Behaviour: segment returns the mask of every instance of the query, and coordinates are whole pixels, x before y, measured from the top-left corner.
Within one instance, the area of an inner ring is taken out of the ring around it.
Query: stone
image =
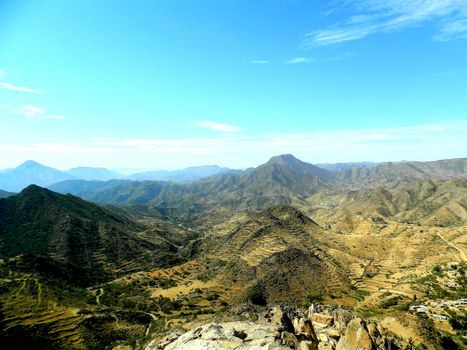
[[[352,313],[344,309],[340,308],[338,308],[332,312],[333,322],[336,329],[342,334],[345,332],[347,325],[354,317]]]
[[[379,330],[378,329],[377,325],[373,323],[371,323],[367,325],[367,329],[369,334],[372,338],[380,338],[381,336],[381,334]]]
[[[324,324],[328,326],[332,326],[334,322],[333,316],[321,314],[315,313],[312,316],[312,321],[319,323]]]
[[[331,328],[326,331],[326,332],[329,337],[334,339],[338,341],[341,336],[340,332],[336,329],[335,328]]]
[[[318,348],[316,344],[311,341],[302,341],[301,340],[299,349],[302,350],[318,350]]]
[[[281,334],[281,340],[283,344],[289,346],[289,347],[298,348],[299,346],[299,342],[297,338],[294,334],[287,331],[283,331]]]
[[[157,346],[152,341],[144,350],[164,349],[165,350],[228,350],[232,349],[239,350],[276,350],[291,349],[283,347],[275,338],[279,330],[279,326],[268,324],[267,325],[248,322],[228,322],[220,324],[214,323],[196,328],[180,336],[168,344],[161,346],[160,342]],[[292,334],[287,339],[293,340],[295,336]]]
[[[346,331],[344,336],[340,338],[336,348],[336,350],[373,350],[374,348],[373,343],[370,336],[365,328],[364,324],[360,318],[355,318],[348,323]]]
[[[304,322],[304,333],[308,338],[309,339],[317,343],[318,342],[318,338],[315,331],[313,326],[311,320],[307,319]]]

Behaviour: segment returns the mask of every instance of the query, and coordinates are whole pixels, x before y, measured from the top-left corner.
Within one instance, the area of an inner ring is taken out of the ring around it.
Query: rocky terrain
[[[322,309],[317,313],[314,304],[305,312],[286,305],[282,305],[266,309],[255,322],[245,321],[206,324],[183,334],[175,332],[160,339],[155,339],[148,344],[145,350],[191,350],[202,349],[235,350],[252,349],[284,350],[291,349],[310,350],[325,349],[348,350],[358,349],[362,350],[383,349],[411,349],[412,345],[399,338],[377,323],[364,321],[347,310],[340,308]]]

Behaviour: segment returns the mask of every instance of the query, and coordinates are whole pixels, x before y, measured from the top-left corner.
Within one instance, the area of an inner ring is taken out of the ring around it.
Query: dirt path
[[[438,232],[437,231],[436,235],[440,238],[447,244],[451,247],[455,249],[459,252],[460,257],[462,261],[467,261],[467,256],[465,252],[460,248],[453,243],[447,240]]]

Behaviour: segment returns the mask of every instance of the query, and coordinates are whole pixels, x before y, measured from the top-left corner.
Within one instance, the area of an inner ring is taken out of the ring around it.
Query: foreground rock
[[[257,350],[365,350],[392,349],[406,349],[405,344],[400,339],[388,333],[377,324],[366,322],[343,309],[323,310],[316,314],[312,308],[306,315],[286,305],[269,309],[254,322],[237,322],[213,323],[198,327],[184,334],[173,333],[162,339],[155,339],[144,349],[147,350]]]
[[[222,350],[235,349],[239,350],[244,349],[266,349],[268,350],[291,349],[288,347],[281,346],[276,340],[279,333],[279,327],[274,325],[263,325],[250,322],[229,322],[220,324],[210,324],[196,328],[182,335],[174,341],[169,343],[163,343],[158,345],[152,344],[146,347],[146,350],[160,349],[169,350],[176,350],[180,349],[187,350],[209,350],[214,349]]]

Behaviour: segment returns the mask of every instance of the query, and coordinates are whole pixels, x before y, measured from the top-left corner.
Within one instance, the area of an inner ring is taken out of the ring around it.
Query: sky
[[[322,163],[365,161],[430,160],[467,157],[467,0],[265,0],[43,1],[0,1],[0,169],[12,167],[30,159],[61,169],[77,166],[95,166],[113,168],[170,169],[210,164],[240,168],[259,165],[275,155],[290,153],[307,162]]]

